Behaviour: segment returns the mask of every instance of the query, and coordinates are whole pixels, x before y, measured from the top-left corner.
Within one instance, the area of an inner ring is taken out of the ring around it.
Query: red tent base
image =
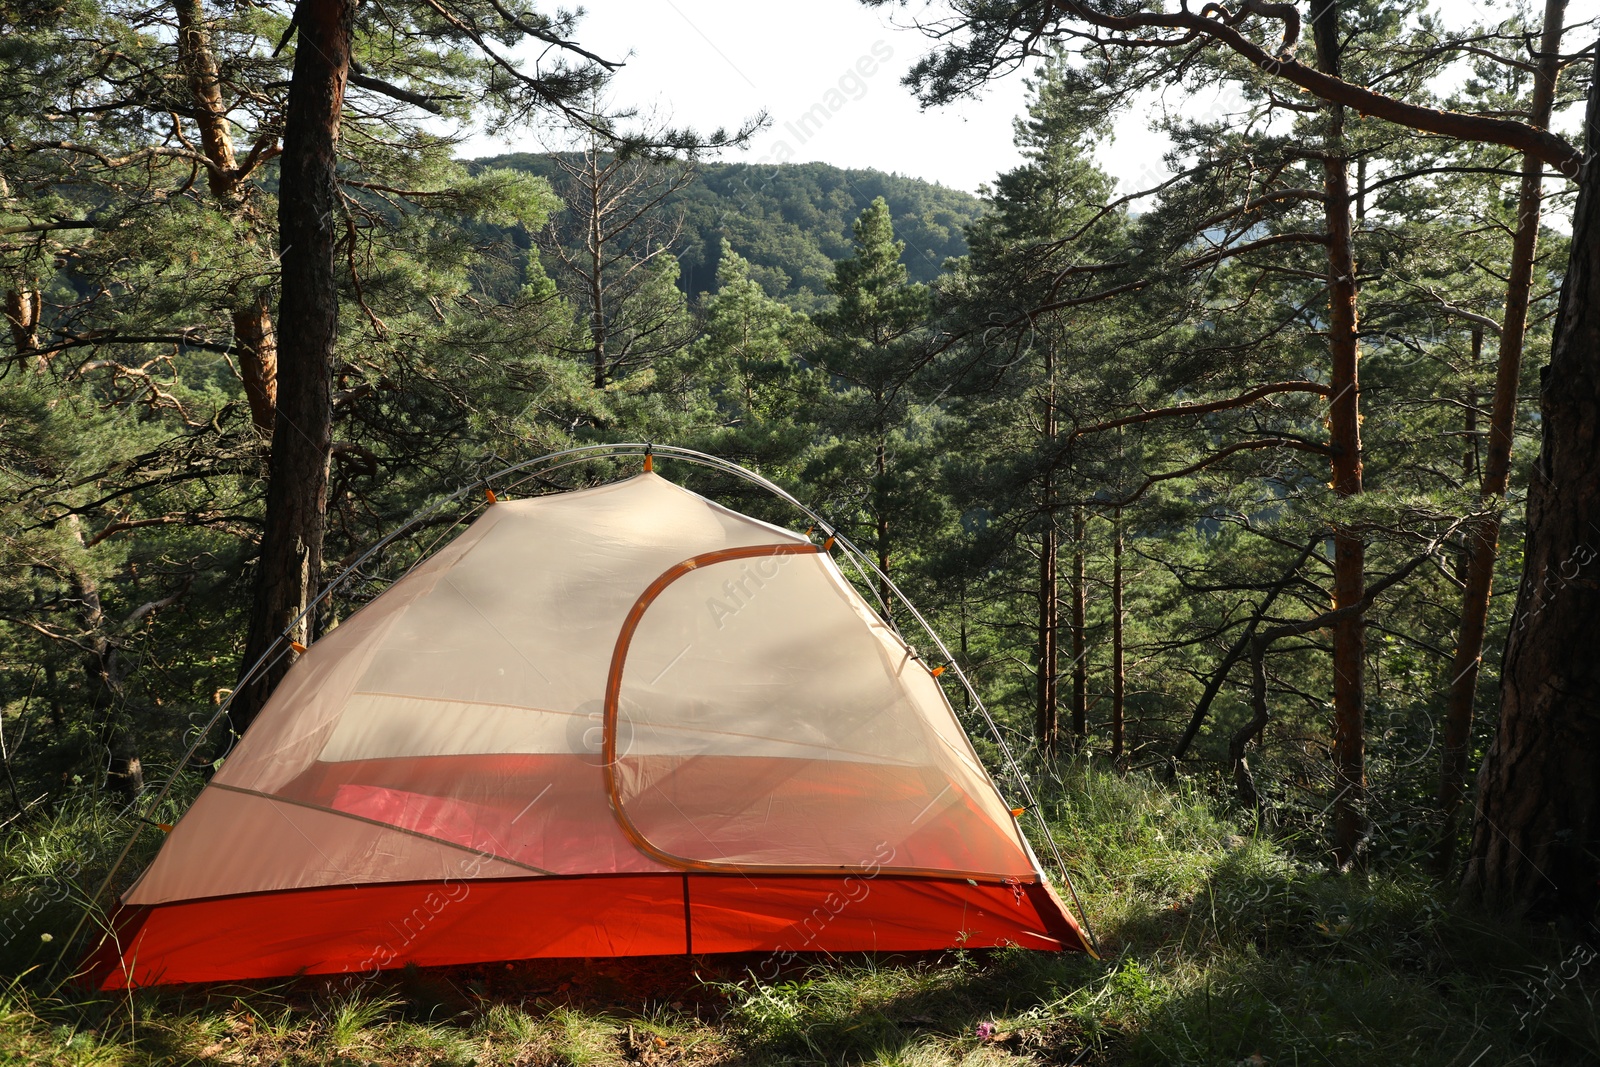
[[[270,892],[120,909],[111,934],[88,962],[88,979],[100,989],[321,974],[370,975],[408,965],[441,966],[550,957],[597,957],[738,952],[789,954],[825,951],[899,951],[1015,945],[1042,950],[1083,949],[1085,940],[1054,894],[1043,884],[879,875],[758,876],[691,873],[480,880],[346,886]]]

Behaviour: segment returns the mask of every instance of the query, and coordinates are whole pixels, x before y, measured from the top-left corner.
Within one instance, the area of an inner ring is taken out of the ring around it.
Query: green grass
[[[0,920],[25,914],[33,942],[6,952],[13,979],[0,992],[0,1064],[539,1065],[543,1067],[663,1067],[775,1063],[968,1067],[1170,1064],[1390,1064],[1423,1067],[1600,1063],[1600,961],[1547,930],[1510,929],[1452,911],[1434,887],[1404,871],[1333,877],[1280,842],[1252,836],[1196,788],[1076,767],[1040,784],[1105,959],[1010,950],[958,952],[912,959],[853,956],[802,962],[763,982],[749,960],[563,961],[395,974],[350,993],[325,980],[113,997],[51,996],[39,970],[61,947],[38,934],[64,928],[74,897],[42,910],[32,895],[60,883],[79,855],[101,855],[127,832],[99,808],[86,806],[10,839],[0,869]],[[91,863],[68,881],[80,896]]]
[[[67,942],[81,921],[88,932],[105,929],[107,901],[114,901],[156,854],[164,835],[150,823],[175,822],[188,800],[198,791],[198,783],[185,781],[147,822],[123,817],[112,805],[79,795],[69,800],[52,816],[38,818],[6,833],[0,855],[0,975],[16,976],[35,968],[47,970],[66,954],[76,960],[77,954]],[[104,900],[89,907],[125,846],[129,852]]]

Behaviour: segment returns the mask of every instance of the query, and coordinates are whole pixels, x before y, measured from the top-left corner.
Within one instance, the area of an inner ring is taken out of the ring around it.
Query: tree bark
[[[38,288],[38,281],[31,272],[19,268],[12,271],[4,298],[4,313],[13,344],[20,359],[38,351],[39,344],[38,330],[42,313],[42,295]],[[48,360],[40,355],[35,361],[35,371],[42,374],[48,367]],[[0,196],[10,196],[10,185],[0,173]]]
[[[1113,760],[1120,760],[1124,753],[1125,727],[1125,699],[1123,554],[1124,548],[1121,509],[1117,507],[1113,514],[1114,533],[1113,542],[1112,619],[1112,702],[1111,725],[1111,755]]]
[[[270,437],[274,429],[277,399],[278,356],[277,341],[267,292],[257,292],[251,301],[231,313],[235,346],[240,356],[240,371],[253,424],[259,433]]]
[[[1073,554],[1072,597],[1072,729],[1077,747],[1081,749],[1087,733],[1087,663],[1086,618],[1087,599],[1085,550],[1086,522],[1084,510],[1079,507],[1074,509],[1073,522],[1074,550]]]
[[[1550,360],[1541,385],[1541,449],[1528,494],[1525,565],[1503,667],[1498,733],[1479,776],[1477,809],[1461,894],[1466,902],[1537,919],[1565,919],[1592,933],[1600,901],[1600,616],[1600,396],[1600,170],[1591,157],[1581,170],[1567,272],[1563,283]],[[1585,121],[1590,151],[1600,142],[1600,80],[1591,82]]]
[[[1518,217],[1511,256],[1495,386],[1480,493],[1487,512],[1466,530],[1468,549],[1459,635],[1449,672],[1451,681],[1446,712],[1438,797],[1443,819],[1435,859],[1439,876],[1446,877],[1454,866],[1458,816],[1464,793],[1473,715],[1498,549],[1501,522],[1499,508],[1507,492],[1530,293],[1542,206],[1542,161],[1531,155],[1524,155],[1518,201]],[[1558,73],[1566,0],[1546,0],[1544,27],[1529,122],[1542,128],[1549,124]]]
[[[248,672],[313,601],[319,588],[332,430],[331,386],[339,300],[335,255],[339,192],[336,181],[337,147],[343,98],[349,70],[354,0],[302,0],[294,12],[299,36],[285,119],[284,150],[280,161],[279,240],[282,281],[279,311],[280,379],[268,484],[266,513],[249,630],[240,673]],[[263,671],[239,689],[231,709],[233,727],[242,731],[252,721],[288,667],[289,655],[270,660]],[[291,635],[303,644],[308,641],[304,620]]]
[[[1329,420],[1333,490],[1339,498],[1351,498],[1363,493],[1359,401],[1357,284],[1352,242],[1351,197],[1344,131],[1344,106],[1327,102],[1323,168],[1329,267],[1330,314],[1328,328],[1331,363]],[[1355,861],[1366,831],[1364,752],[1365,614],[1354,611],[1338,616],[1333,628],[1335,797],[1333,806],[1334,860],[1342,869]],[[1340,525],[1334,531],[1334,610],[1360,604],[1365,594],[1364,542],[1358,532]],[[1340,42],[1337,0],[1321,0],[1310,9],[1318,70],[1334,78],[1339,78]]]
[[[875,525],[877,565],[880,573],[879,584],[879,595],[887,622],[893,617],[893,599],[889,584],[891,557],[890,529],[888,507],[887,448],[888,427],[881,424],[877,428],[874,456],[875,484]],[[885,410],[882,397],[875,397],[879,412]]]
[[[221,76],[207,33],[199,0],[173,0],[178,28],[177,43],[179,61],[194,104],[194,117],[200,133],[202,146],[211,166],[207,168],[208,186],[218,200],[232,199],[235,190],[237,165],[221,89]]]
[[[1482,367],[1484,331],[1483,323],[1474,323],[1470,332],[1470,351],[1468,363],[1468,381],[1463,401],[1464,406],[1462,427],[1463,445],[1461,461],[1461,484],[1465,486],[1477,480],[1482,484],[1480,468],[1480,398],[1476,385],[1476,375]],[[1455,553],[1453,567],[1457,581],[1466,589],[1468,585],[1471,561],[1473,557],[1473,543],[1469,527]]]
[[[7,290],[5,300],[5,314],[13,343],[20,357],[38,350],[38,329],[42,307],[42,297],[38,290],[27,284],[20,284]],[[38,369],[45,369],[42,360]]]
[[[605,260],[607,237],[605,226],[607,210],[602,197],[603,178],[597,149],[591,148],[585,159],[589,198],[586,243],[590,258],[589,289],[590,304],[591,356],[594,389],[604,390],[609,380],[610,370],[606,347],[608,338],[605,278]]]

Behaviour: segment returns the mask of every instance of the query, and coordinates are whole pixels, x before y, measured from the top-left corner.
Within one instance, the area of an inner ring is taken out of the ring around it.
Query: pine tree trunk
[[[28,284],[20,284],[6,291],[5,314],[13,343],[19,356],[36,352],[39,346],[37,329],[41,315],[42,299],[40,292]],[[43,370],[45,365],[41,359],[38,369]]]
[[[19,357],[36,352],[38,347],[37,331],[42,309],[42,297],[37,288],[38,282],[29,272],[17,269],[12,271],[4,295],[4,314],[13,344]],[[0,174],[0,198],[10,198],[11,189],[3,174]],[[48,366],[43,357],[38,357],[35,365],[37,371],[41,372]]]
[[[1043,469],[1040,502],[1040,513],[1044,526],[1040,549],[1037,607],[1036,738],[1041,752],[1048,757],[1055,757],[1059,744],[1059,700],[1058,696],[1060,599],[1058,566],[1059,546],[1057,509],[1056,463],[1050,458]],[[1040,437],[1046,451],[1053,452],[1056,430],[1056,409],[1053,344],[1047,342],[1044,355],[1046,382],[1041,399]]]
[[[1057,567],[1058,538],[1052,522],[1047,518],[1047,527],[1041,539],[1039,565],[1039,584],[1037,600],[1037,647],[1035,730],[1038,747],[1045,756],[1056,756],[1059,740],[1058,693],[1059,661],[1058,641],[1059,583]]]
[[[42,295],[38,288],[38,279],[29,271],[14,268],[5,290],[4,313],[13,344],[19,357],[37,353],[39,346],[38,330],[42,312]],[[41,355],[35,357],[34,368],[37,373],[43,373],[48,367],[48,359]],[[0,197],[10,197],[11,189],[3,174],[0,174]]]
[[[605,208],[602,195],[602,181],[597,150],[591,147],[585,162],[589,197],[587,245],[590,256],[588,284],[589,289],[593,382],[595,390],[604,390],[610,378],[609,358],[607,354],[608,335],[605,279],[605,253],[607,238],[605,231]]]
[[[1465,533],[1469,547],[1457,645],[1450,668],[1451,681],[1446,712],[1438,796],[1443,818],[1435,861],[1439,875],[1446,878],[1454,864],[1459,810],[1464,796],[1473,714],[1495,570],[1501,521],[1497,509],[1470,525]],[[1484,505],[1498,509],[1507,492],[1531,284],[1541,215],[1543,163],[1534,157],[1524,156],[1519,194],[1518,217],[1509,270],[1494,396],[1480,491]],[[1529,121],[1542,128],[1549,124],[1557,78],[1566,0],[1547,0],[1540,58]],[[1481,329],[1474,338],[1481,342]]]
[[[276,411],[278,366],[276,337],[267,295],[263,292],[242,308],[231,313],[234,331],[234,344],[240,356],[240,370],[253,424],[260,434],[270,437],[274,428]]]
[[[1343,499],[1363,493],[1359,410],[1357,285],[1352,243],[1351,198],[1344,132],[1344,107],[1329,103],[1327,107],[1323,165],[1329,264],[1330,314],[1328,327],[1331,362],[1329,423],[1334,493]],[[1365,661],[1365,614],[1353,611],[1333,625],[1335,798],[1333,807],[1334,857],[1341,869],[1355,861],[1366,832],[1364,747]],[[1357,605],[1365,596],[1364,542],[1358,532],[1341,526],[1334,531],[1334,609]],[[1311,7],[1318,70],[1339,76],[1340,33],[1337,0],[1322,0]]]
[[[284,150],[280,159],[279,234],[282,281],[280,307],[278,412],[272,442],[265,521],[242,671],[248,671],[313,600],[319,590],[332,428],[331,387],[339,305],[338,281],[335,269],[336,225],[340,210],[336,173],[340,116],[349,67],[354,0],[301,0],[295,15],[299,35],[285,121]],[[286,670],[291,657],[281,656],[238,692],[231,709],[234,729],[247,728]],[[303,622],[293,636],[304,644],[308,636]]]
[[[1084,510],[1080,507],[1074,509],[1073,522],[1074,545],[1072,587],[1072,729],[1077,747],[1081,749],[1087,733],[1087,657],[1086,624],[1087,592],[1084,541],[1086,534],[1086,521]]]
[[[887,489],[887,449],[886,444],[887,428],[880,425],[876,436],[874,462],[876,485],[874,492],[877,565],[880,573],[879,591],[886,622],[893,617],[893,600],[889,586],[889,578],[891,558]],[[878,398],[878,410],[883,411],[883,400]]]
[[[1600,335],[1600,169],[1590,155],[1581,171],[1570,250],[1551,351],[1541,388],[1542,445],[1528,494],[1525,565],[1503,667],[1498,733],[1479,776],[1477,809],[1462,891],[1465,901],[1538,919],[1564,918],[1590,934],[1600,906],[1600,621]],[[1600,143],[1600,80],[1592,81],[1585,120],[1590,150]]]
[[[207,169],[207,181],[214,195],[220,200],[230,196],[232,173],[237,168],[225,107],[221,93],[221,77],[204,23],[204,15],[198,0],[173,0],[178,30],[177,41],[179,63],[185,77],[194,106],[192,116],[199,129],[202,149],[213,166]]]
[[[1463,428],[1463,447],[1461,465],[1461,482],[1464,487],[1480,477],[1480,397],[1476,385],[1476,376],[1482,367],[1484,327],[1478,323],[1470,331],[1469,380],[1464,397]],[[1466,538],[1456,553],[1455,569],[1457,580],[1466,584],[1472,552],[1471,540]]]
[[[1469,379],[1463,401],[1464,405],[1462,435],[1464,442],[1461,461],[1461,483],[1464,487],[1479,478],[1479,455],[1480,451],[1479,406],[1481,399],[1476,387],[1475,377],[1482,365],[1484,330],[1483,325],[1474,325],[1470,334],[1471,339],[1468,372]],[[1465,590],[1468,586],[1470,566],[1473,555],[1473,544],[1469,530],[1454,555],[1453,568],[1457,580]],[[1447,716],[1446,734],[1449,729]]]
[[[174,0],[179,58],[193,103],[193,117],[199,130],[202,149],[212,165],[206,169],[211,194],[228,213],[245,219],[253,240],[261,221],[238,169],[226,107],[221,91],[222,80],[198,0]],[[277,348],[267,295],[263,292],[243,293],[240,304],[231,312],[234,342],[253,425],[264,436],[272,436],[276,402]]]
[[[1113,760],[1120,760],[1124,754],[1125,726],[1125,699],[1123,554],[1124,548],[1121,509],[1117,508],[1114,512],[1112,603],[1112,680],[1111,755]]]

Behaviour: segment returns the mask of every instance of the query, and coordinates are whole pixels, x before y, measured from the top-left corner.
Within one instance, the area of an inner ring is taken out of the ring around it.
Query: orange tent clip
[[[946,667],[942,665],[932,668],[930,672],[933,678],[938,678],[945,672]]]
[[[498,497],[492,489],[486,488],[485,493],[485,497],[488,504],[492,505],[497,503]]]
[[[302,654],[307,651],[307,646],[297,641],[290,640],[290,647],[295,653]]]

